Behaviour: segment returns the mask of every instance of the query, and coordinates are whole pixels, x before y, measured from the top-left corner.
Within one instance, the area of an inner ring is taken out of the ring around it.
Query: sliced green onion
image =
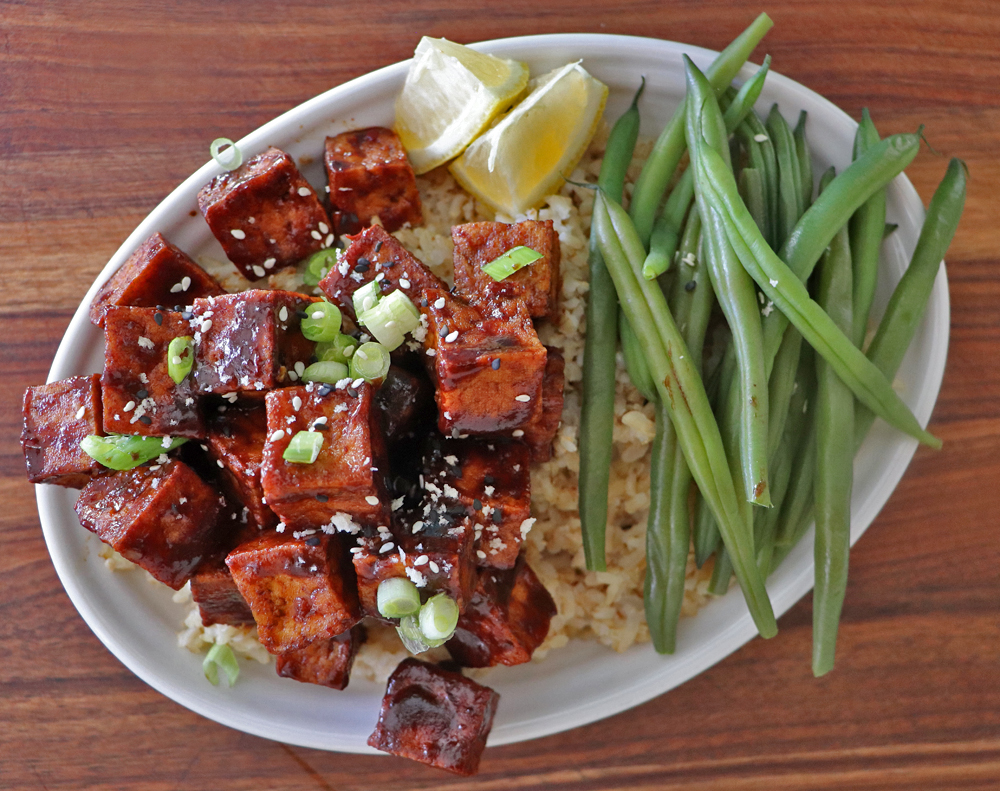
[[[301,376],[301,380],[305,382],[321,382],[333,384],[350,377],[350,373],[348,365],[340,362],[330,361],[322,361],[312,364],[305,369]]]
[[[236,170],[242,164],[243,158],[242,153],[232,140],[225,138],[217,138],[210,144],[210,153],[215,162],[228,171]],[[224,155],[220,155],[220,150],[224,147],[228,147]]]
[[[368,342],[360,345],[351,357],[350,367],[351,375],[356,378],[361,378],[369,382],[378,382],[385,378],[390,366],[390,355],[388,350],[378,342]]]
[[[457,603],[446,594],[440,593],[430,599],[422,605],[418,616],[420,630],[426,639],[431,641],[446,640],[452,636],[457,626],[460,613]]]
[[[518,246],[510,250],[482,267],[482,271],[497,281],[501,281],[521,269],[542,258],[543,255],[530,247]]]
[[[359,316],[359,320],[381,344],[391,351],[397,348],[403,343],[405,334],[411,332],[420,325],[420,314],[413,302],[402,291],[396,290],[383,297],[376,305]]]
[[[421,632],[418,617],[414,615],[409,615],[402,618],[397,628],[397,632],[406,649],[411,653],[416,654],[422,653],[432,648],[438,647],[444,644],[445,640],[430,640]]]
[[[185,443],[188,439],[179,437],[175,438],[112,434],[107,436],[89,435],[80,441],[80,448],[92,458],[106,467],[116,470],[129,470],[147,462]]]
[[[333,341],[317,344],[316,351],[316,355],[320,362],[325,362],[327,361],[338,362],[349,366],[350,360],[358,346],[358,341],[354,338],[345,334],[340,334]]]
[[[215,643],[203,659],[203,671],[207,680],[214,686],[218,684],[219,678],[218,671],[219,667],[224,671],[227,679],[227,686],[232,687],[235,683],[240,673],[238,662],[230,646],[225,644]]]
[[[359,319],[362,315],[376,306],[380,300],[381,294],[381,288],[378,282],[372,281],[360,287],[353,295],[353,305],[356,315]]]
[[[383,580],[377,590],[377,607],[379,612],[383,617],[393,619],[416,614],[420,609],[420,598],[418,589],[409,579],[400,577]]]
[[[191,371],[194,363],[194,340],[192,336],[181,336],[171,340],[168,346],[167,352],[168,374],[176,384],[180,384]]]
[[[340,309],[331,303],[325,301],[321,301],[307,305],[305,309],[306,317],[301,320],[301,332],[309,340],[321,342],[329,342],[334,340],[340,333],[342,319]]]
[[[316,287],[319,283],[337,263],[341,251],[336,248],[327,248],[316,252],[307,259],[303,277],[304,284],[311,287]]]
[[[292,438],[283,455],[284,460],[291,463],[306,464],[311,464],[316,461],[323,443],[323,436],[320,432],[310,431],[298,431]]]

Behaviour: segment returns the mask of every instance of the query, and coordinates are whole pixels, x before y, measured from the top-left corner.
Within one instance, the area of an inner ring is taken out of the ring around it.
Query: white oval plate
[[[202,676],[201,659],[176,645],[181,612],[165,587],[150,584],[143,574],[108,572],[98,554],[98,540],[79,526],[73,510],[75,491],[39,485],[36,495],[45,538],[58,575],[75,606],[99,639],[134,673],[171,699],[210,719],[252,734],[310,748],[369,753],[366,741],[376,721],[383,688],[357,679],[344,692],[278,679],[272,667],[246,661],[236,688],[211,687]],[[659,657],[647,643],[620,655],[594,642],[575,641],[540,663],[496,670],[487,681],[502,697],[489,743],[499,745],[544,736],[610,716],[662,694],[716,663],[757,634],[738,588],[681,622],[676,655]],[[613,120],[624,110],[643,75],[648,81],[642,103],[644,135],[656,135],[684,93],[683,52],[705,69],[716,54],[697,47],[650,39],[604,35],[544,35],[483,42],[475,48],[527,62],[535,75],[576,59],[611,88],[606,117]],[[403,61],[330,90],[275,119],[238,142],[247,156],[274,145],[299,158],[314,158],[302,171],[314,186],[324,185],[321,156],[326,135],[369,125],[392,125],[394,99],[402,85],[409,63]],[[159,231],[191,255],[223,255],[200,216],[191,217],[198,190],[220,171],[211,161],[180,185],[139,225],[114,256],[81,303],[58,350],[49,377],[49,381],[102,370],[103,334],[89,323],[87,310],[97,289],[151,233]],[[771,72],[757,108],[765,114],[775,100],[793,123],[801,109],[808,110],[811,153],[818,169],[849,164],[856,123],[841,110],[804,86]],[[898,376],[903,397],[923,425],[928,421],[941,383],[947,351],[949,311],[946,277],[942,266],[925,317]],[[852,544],[888,499],[916,450],[915,441],[877,424],[855,461]],[[881,312],[915,245],[925,210],[911,183],[901,175],[889,188],[888,215],[900,227],[885,244],[875,310]],[[812,587],[812,539],[807,536],[767,584],[777,614],[781,615]],[[753,73],[748,65],[740,79]]]

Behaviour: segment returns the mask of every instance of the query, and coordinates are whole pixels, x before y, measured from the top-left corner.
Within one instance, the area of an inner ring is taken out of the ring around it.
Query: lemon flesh
[[[528,96],[493,127],[474,141],[449,168],[462,187],[497,211],[513,217],[539,205],[545,197],[558,191],[581,158],[594,134],[604,109],[609,89],[589,74],[579,63],[572,63],[530,81]]]
[[[396,131],[417,174],[424,173],[456,157],[501,113],[509,108],[524,92],[529,76],[526,64],[484,54],[447,40],[423,37],[418,45],[402,91],[396,102]]]

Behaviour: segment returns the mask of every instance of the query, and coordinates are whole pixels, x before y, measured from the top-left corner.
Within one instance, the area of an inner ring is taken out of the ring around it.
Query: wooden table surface
[[[1000,278],[997,186],[1000,179],[1000,9],[995,0],[839,0],[775,0],[767,6],[732,0],[637,0],[623,5],[595,0],[383,0],[375,5],[335,2],[108,2],[0,2],[0,356],[4,373],[0,386],[0,787],[8,789],[513,789],[1000,789],[1000,557],[996,503],[1000,481]],[[914,130],[921,122],[940,157],[924,150],[907,172],[926,203],[952,155],[966,159],[972,175],[965,216],[948,257],[952,313],[951,350],[932,428],[946,443],[941,453],[920,449],[894,496],[854,550],[835,672],[817,681],[810,674],[811,604],[808,597],[782,618],[777,640],[756,640],[682,687],[617,717],[547,738],[487,751],[478,778],[460,779],[406,761],[297,749],[233,731],[192,713],[152,690],[121,665],[93,635],[65,596],[48,558],[17,440],[23,389],[43,382],[60,338],[89,284],[140,219],[206,159],[207,143],[221,134],[235,139],[325,89],[408,56],[422,34],[464,41],[547,32],[600,32],[655,36],[720,49],[762,9],[777,22],[765,43],[775,69],[826,96],[856,118],[867,105],[883,133]]]

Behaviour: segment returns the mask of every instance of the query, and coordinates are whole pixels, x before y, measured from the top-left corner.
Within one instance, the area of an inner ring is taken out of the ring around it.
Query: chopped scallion
[[[176,384],[180,384],[191,371],[194,364],[194,340],[192,336],[181,336],[171,340],[168,346],[167,352],[168,374]]]
[[[446,640],[429,640],[420,629],[418,617],[414,615],[409,615],[401,618],[397,632],[406,649],[411,653],[416,654],[422,653],[432,648],[442,646]]]
[[[356,316],[360,319],[362,315],[376,306],[380,299],[381,295],[379,282],[372,281],[362,286],[353,293],[353,304]]]
[[[359,316],[359,320],[381,344],[391,351],[397,348],[403,343],[405,334],[414,330],[420,323],[420,313],[410,299],[402,291],[396,290],[383,297],[376,305]]]
[[[378,342],[367,342],[359,346],[352,356],[350,364],[351,375],[356,378],[361,378],[369,382],[381,382],[388,372],[390,364],[390,355],[388,350]]]
[[[106,467],[116,470],[128,470],[145,463],[185,443],[187,438],[172,438],[164,445],[166,438],[157,436],[143,436],[113,434],[106,436],[89,435],[79,442],[81,449],[91,457]]]
[[[233,171],[241,166],[243,158],[242,153],[238,147],[229,138],[217,138],[210,144],[210,153],[215,162],[228,171]],[[225,147],[227,147],[225,152],[220,151]]]
[[[331,361],[321,361],[311,364],[306,368],[301,376],[301,380],[305,382],[322,382],[334,384],[350,376],[349,366],[341,362]]]
[[[340,332],[342,318],[339,308],[331,303],[324,301],[319,301],[305,307],[306,317],[301,320],[301,332],[309,340],[320,342],[329,342],[334,340]]]
[[[428,641],[447,640],[452,636],[457,626],[460,613],[457,603],[446,594],[441,593],[434,596],[422,605],[418,616],[420,631]]]
[[[283,455],[284,460],[291,463],[304,464],[311,464],[316,461],[323,443],[323,434],[319,432],[303,431],[298,431],[292,438]]]
[[[316,287],[320,282],[336,264],[341,252],[338,248],[326,248],[315,253],[306,260],[306,266],[303,275],[304,284],[311,287]]]
[[[222,668],[226,676],[228,686],[233,687],[239,675],[239,667],[237,659],[229,645],[217,643],[208,651],[203,661],[203,671],[207,680],[213,685],[217,685],[219,680],[218,669]]]
[[[317,358],[322,362],[328,361],[337,362],[349,365],[350,360],[358,346],[358,341],[354,338],[348,335],[342,333],[330,342],[317,344],[316,351]]]
[[[403,577],[384,579],[379,585],[377,591],[377,605],[379,613],[386,618],[394,619],[416,614],[420,608],[420,599],[419,592],[413,582]]]
[[[529,247],[519,246],[510,250],[482,267],[482,271],[497,281],[502,281],[519,270],[542,258],[542,254]]]

